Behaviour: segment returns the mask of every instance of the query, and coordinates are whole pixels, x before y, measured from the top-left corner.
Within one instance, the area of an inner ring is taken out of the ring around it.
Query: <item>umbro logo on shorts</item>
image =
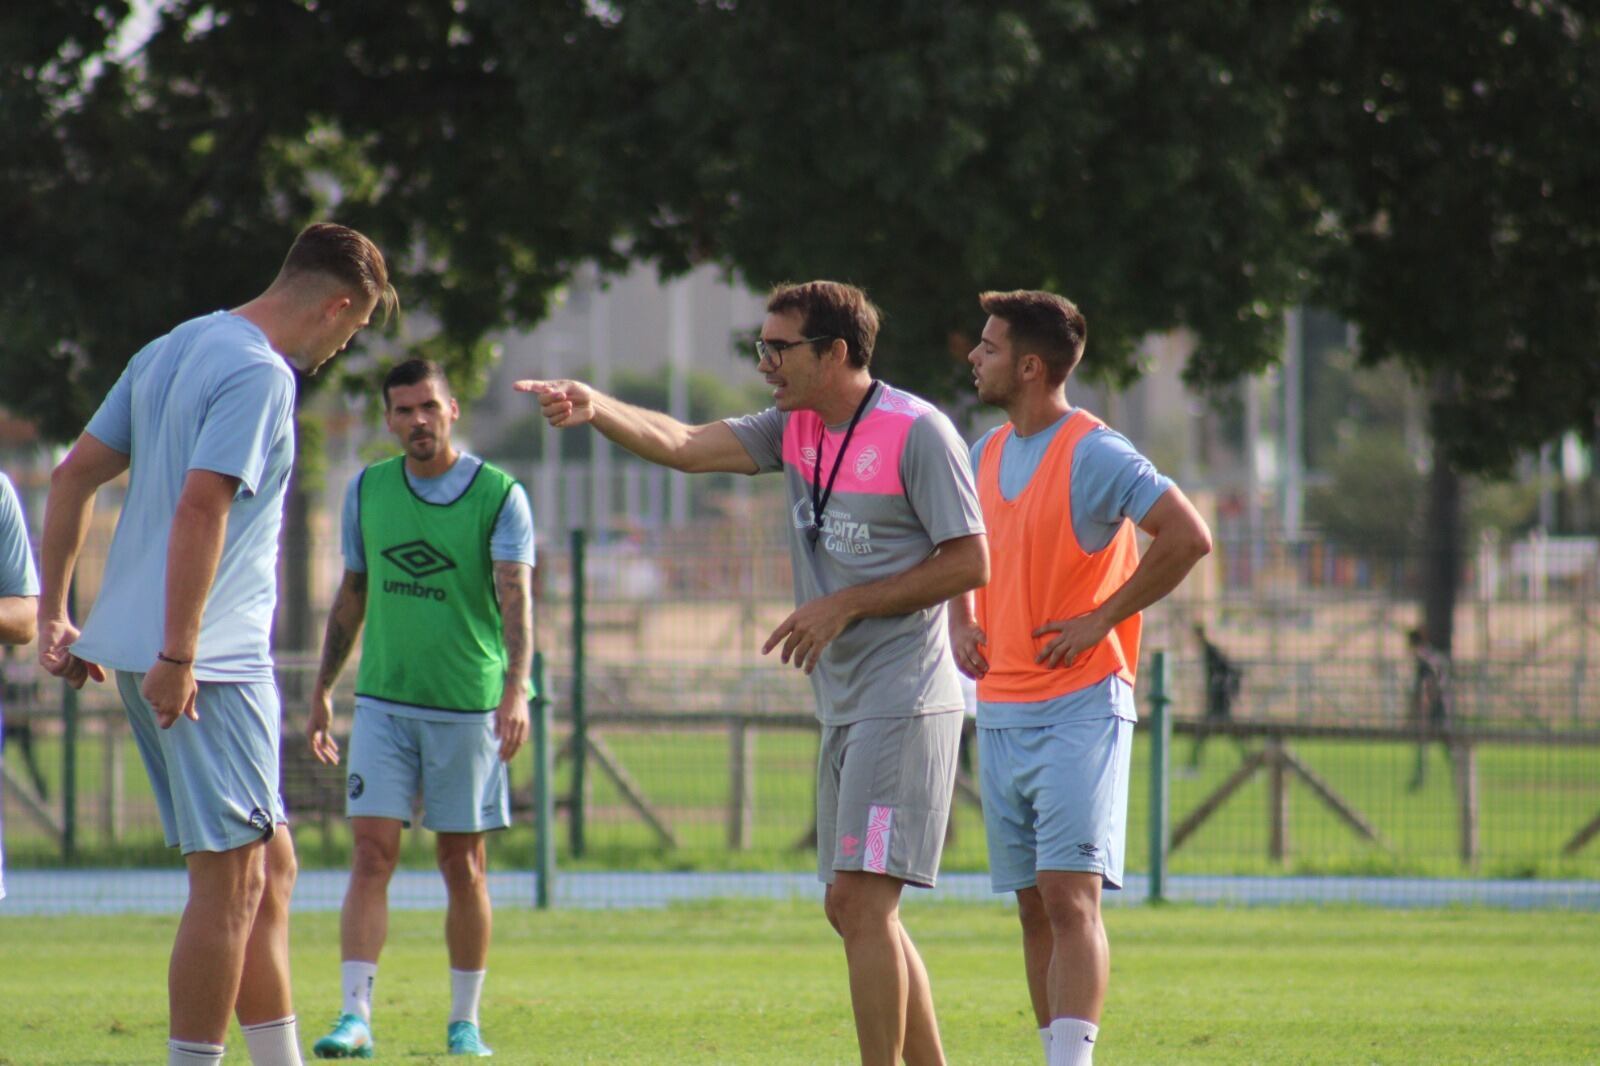
[[[248,820],[250,826],[260,832],[265,832],[272,828],[271,818],[267,811],[260,807],[256,807],[252,811]]]
[[[420,539],[389,547],[382,552],[382,556],[414,579],[418,579],[457,567],[454,561],[437,548]]]
[[[347,784],[348,788],[349,798],[353,800],[360,798],[364,791],[364,781],[360,775],[353,773],[349,775]]]
[[[1094,857],[1098,850],[1096,845],[1092,843],[1080,843],[1077,848],[1081,854],[1087,857]]]

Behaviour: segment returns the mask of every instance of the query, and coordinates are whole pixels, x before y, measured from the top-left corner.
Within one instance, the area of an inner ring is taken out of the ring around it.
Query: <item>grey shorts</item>
[[[831,885],[837,871],[860,871],[882,874],[919,886],[931,887],[935,883],[948,823],[963,716],[960,710],[922,716],[870,719],[843,726],[826,726],[822,729],[817,792],[818,877]]]

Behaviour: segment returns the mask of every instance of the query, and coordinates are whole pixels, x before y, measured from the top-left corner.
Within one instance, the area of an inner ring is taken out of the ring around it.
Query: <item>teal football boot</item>
[[[483,1042],[478,1026],[471,1021],[460,1020],[449,1023],[447,1032],[448,1054],[482,1057],[493,1056],[493,1051]]]
[[[369,1024],[356,1015],[346,1013],[340,1017],[329,1034],[317,1041],[313,1048],[314,1057],[321,1059],[372,1059],[375,1047]]]

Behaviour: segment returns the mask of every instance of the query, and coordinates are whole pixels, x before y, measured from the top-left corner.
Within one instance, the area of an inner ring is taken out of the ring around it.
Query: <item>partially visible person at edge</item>
[[[1066,399],[1066,380],[1083,355],[1085,320],[1073,303],[1052,293],[1023,291],[980,295],[988,319],[970,358],[979,400],[1005,410],[1008,421],[979,440],[970,453],[994,560],[989,585],[952,602],[950,639],[959,668],[977,679],[980,775],[993,889],[1017,894],[1029,992],[1048,1066],[1085,1066],[1091,1062],[1109,978],[1109,949],[1101,916],[1101,889],[1120,889],[1124,870],[1127,798],[1141,611],[1173,590],[1210,547],[1209,530],[1188,499],[1124,438]],[[1135,538],[1136,524],[1153,538],[1141,560]]]
[[[1428,642],[1421,628],[1413,628],[1407,631],[1407,644],[1413,663],[1413,682],[1409,693],[1408,710],[1411,724],[1419,736],[1413,773],[1408,786],[1411,791],[1419,790],[1425,785],[1428,741],[1450,724],[1452,698],[1450,661],[1448,655]],[[1444,747],[1446,758],[1450,757],[1450,749],[1447,743]]]
[[[236,1015],[256,1066],[298,1066],[301,1060],[291,1000],[287,912],[297,866],[279,791],[280,704],[269,647],[284,493],[294,460],[295,369],[310,375],[341,351],[381,306],[390,312],[396,301],[383,256],[368,238],[346,227],[320,222],[300,232],[269,288],[246,304],[185,322],[135,355],[52,478],[44,522],[38,653],[45,669],[79,687],[112,671],[154,791],[168,845],[182,849],[190,892],[175,938],[169,975],[169,1066],[220,1063],[230,1015]],[[132,467],[96,603],[80,634],[67,612],[67,593],[98,488]]]
[[[331,1031],[312,1047],[316,1058],[370,1057],[373,1053],[372,998],[387,929],[389,884],[399,858],[401,837],[421,793],[424,826],[436,833],[436,860],[448,894],[445,927],[451,995],[445,1042],[449,1054],[488,1056],[478,1017],[493,922],[486,870],[486,834],[511,825],[507,765],[527,739],[532,633],[531,573],[535,558],[532,513],[524,490],[510,475],[453,445],[451,433],[461,411],[439,364],[413,358],[392,368],[382,385],[385,424],[404,452],[362,469],[347,488],[343,511],[344,575],[329,615],[307,729],[312,754],[325,765],[339,763],[331,692],[359,634],[365,629],[350,743],[347,811],[354,841],[351,872],[340,920],[343,1008]]]
[[[1203,717],[1196,730],[1190,754],[1189,771],[1198,770],[1201,760],[1201,752],[1211,727],[1231,723],[1233,706],[1242,686],[1243,670],[1210,639],[1203,624],[1196,623],[1192,630],[1201,651],[1203,676],[1206,697]]]
[[[38,577],[28,539],[26,524],[20,502],[10,479],[0,473],[0,644],[15,646],[31,643],[36,635],[37,596],[39,591]],[[0,821],[0,900],[5,899],[3,834],[3,821]],[[0,716],[0,760],[3,760],[3,716]]]
[[[927,402],[870,376],[880,314],[861,290],[838,282],[819,281],[774,289],[756,348],[757,368],[773,390],[773,406],[757,414],[696,426],[631,406],[574,381],[522,381],[516,388],[538,394],[543,413],[557,428],[591,423],[605,436],[650,461],[684,471],[783,472],[789,499],[788,544],[797,606],[762,646],[810,675],[822,724],[817,796],[818,876],[826,884],[825,913],[844,943],[861,1061],[872,1066],[944,1063],[928,973],[898,914],[904,885],[932,886],[937,873],[952,796],[963,700],[945,635],[944,602],[986,581],[989,557],[964,448],[950,421]]]

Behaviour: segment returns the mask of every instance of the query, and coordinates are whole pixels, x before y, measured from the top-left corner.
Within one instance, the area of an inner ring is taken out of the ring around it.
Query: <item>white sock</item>
[[[223,1061],[224,1046],[202,1042],[173,1039],[168,1040],[168,1066],[217,1066]]]
[[[1051,1040],[1051,1055],[1048,1066],[1091,1066],[1098,1026],[1083,1019],[1064,1017],[1053,1019],[1050,1026]]]
[[[471,971],[464,971],[451,968],[450,973],[452,996],[452,1005],[449,1022],[465,1020],[477,1026],[478,1020],[479,1001],[487,970]]]
[[[1047,1027],[1038,1029],[1039,1035],[1045,1056],[1046,1066],[1049,1066],[1051,1049],[1051,1030]]]
[[[253,1066],[303,1066],[299,1047],[296,1017],[292,1015],[282,1019],[241,1027]]]
[[[377,962],[343,961],[341,965],[341,976],[343,991],[343,1013],[356,1015],[370,1024],[371,1018],[371,999],[377,971]]]

